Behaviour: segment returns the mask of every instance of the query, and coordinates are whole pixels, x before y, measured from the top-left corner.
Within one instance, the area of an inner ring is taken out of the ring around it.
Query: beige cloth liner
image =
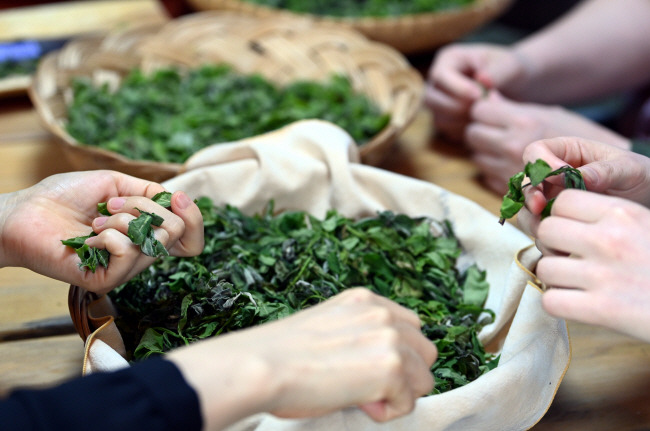
[[[308,120],[292,124],[275,132],[230,144],[219,144],[200,151],[187,162],[191,170],[164,183],[170,191],[184,190],[194,197],[209,196],[219,205],[227,203],[237,206],[247,213],[260,212],[272,198],[277,210],[302,209],[322,218],[331,207],[350,217],[373,215],[379,210],[388,209],[414,216],[426,215],[441,220],[451,220],[456,234],[471,259],[487,272],[490,291],[486,306],[497,313],[496,321],[481,332],[482,341],[502,354],[498,367],[468,385],[443,394],[420,398],[412,414],[384,424],[375,423],[359,410],[352,408],[315,419],[287,420],[264,414],[249,418],[233,426],[229,430],[283,431],[296,430],[322,431],[339,430],[398,430],[402,431],[473,430],[490,431],[523,430],[532,427],[546,412],[570,362],[570,345],[566,323],[545,313],[540,306],[541,291],[535,288],[535,278],[531,271],[539,257],[529,238],[511,225],[501,226],[494,215],[472,202],[432,184],[358,163],[356,147],[347,133],[336,126],[322,121]],[[106,371],[128,366],[121,354],[124,345],[111,318],[87,339],[84,373]],[[88,306],[88,316],[106,317],[105,297]]]

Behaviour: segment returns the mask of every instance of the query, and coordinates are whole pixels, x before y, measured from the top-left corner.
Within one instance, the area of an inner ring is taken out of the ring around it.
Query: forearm
[[[250,415],[269,410],[268,403],[274,398],[273,389],[274,374],[254,352],[255,339],[247,340],[251,343],[241,342],[242,337],[246,338],[247,331],[241,331],[236,335],[232,334],[219,336],[219,342],[203,341],[189,347],[178,349],[169,353],[165,358],[176,364],[190,386],[196,391],[199,401],[205,430],[223,429]]]
[[[646,0],[587,0],[545,29],[512,46],[514,51],[524,62],[526,69],[526,78],[515,88],[507,89],[510,96],[523,100],[542,103],[576,103],[638,86],[648,81],[650,61],[650,2]]]

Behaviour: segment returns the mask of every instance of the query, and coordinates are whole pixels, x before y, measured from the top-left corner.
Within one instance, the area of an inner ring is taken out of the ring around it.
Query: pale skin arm
[[[434,383],[430,368],[437,356],[435,346],[421,334],[419,318],[412,312],[365,289],[359,288],[347,291],[323,303],[282,320],[199,343],[170,353],[167,357],[179,367],[185,378],[198,394],[206,430],[218,430],[252,414],[266,412],[285,418],[313,417],[349,407],[359,407],[374,420],[382,422],[407,414],[413,409],[417,398],[431,391]]]
[[[135,208],[155,213],[164,218],[163,226],[155,229],[157,238],[167,248],[171,255],[186,256],[199,254],[203,248],[203,223],[199,209],[184,192],[177,192],[173,194],[171,212],[149,200],[157,193],[165,190],[161,185],[112,171],[90,171],[54,175],[27,189],[12,193],[0,195],[0,266],[21,266],[50,277],[81,286],[94,292],[103,293],[123,283],[151,264],[153,259],[143,254],[127,237],[128,222],[140,214]],[[109,269],[100,266],[95,273],[79,270],[78,265],[79,259],[74,250],[61,244],[61,240],[89,234],[93,230],[99,235],[86,241],[89,245],[107,249],[111,254]],[[97,203],[107,201],[111,217],[100,216],[96,208]]]
[[[451,139],[461,141],[472,104],[483,97],[485,88],[495,88],[510,99],[535,103],[570,104],[582,102],[618,91],[635,88],[649,81],[650,47],[647,43],[650,38],[650,4],[645,0],[588,0],[548,27],[512,46],[503,46],[487,44],[453,44],[440,50],[430,68],[425,93],[425,102],[432,110],[437,131]]]
[[[650,2],[643,0],[587,0],[545,29],[518,43],[512,49],[522,59],[526,71],[522,80],[501,90],[510,97],[522,100],[545,103],[576,103],[628,89],[634,88],[649,81],[650,47],[647,42],[650,38]]]
[[[622,149],[630,149],[630,140],[578,114],[559,106],[549,106],[511,101],[502,96],[495,90],[491,90],[488,95],[475,103],[470,112],[471,121],[465,130],[465,141],[472,150],[472,158],[482,175],[487,187],[502,195],[507,189],[508,178],[523,169],[522,157],[524,150],[529,143],[537,140],[562,136],[580,136],[592,140],[606,143]]]

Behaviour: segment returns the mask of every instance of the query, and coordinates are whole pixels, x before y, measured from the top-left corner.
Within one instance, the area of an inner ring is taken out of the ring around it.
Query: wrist
[[[537,68],[533,59],[521,44],[515,44],[511,46],[510,51],[515,64],[517,64],[517,71],[513,78],[509,81],[503,89],[503,93],[514,99],[524,101],[529,101],[531,90],[535,85],[535,76],[538,75]]]
[[[215,339],[201,341],[169,353],[166,358],[174,362],[189,385],[196,391],[199,401],[205,429],[221,429],[254,414],[269,411],[277,390],[273,388],[274,375],[268,363],[255,354],[254,343],[248,343],[240,337],[246,330],[233,334],[222,335]]]

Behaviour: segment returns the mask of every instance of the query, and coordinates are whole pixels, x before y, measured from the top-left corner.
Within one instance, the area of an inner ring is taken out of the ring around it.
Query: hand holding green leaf
[[[539,159],[534,162],[528,162],[523,171],[518,173],[511,177],[508,183],[508,193],[504,196],[501,207],[499,223],[504,224],[505,220],[514,217],[520,209],[524,206],[525,200],[523,188],[529,186],[536,186],[542,183],[546,179],[553,176],[564,174],[564,182],[565,188],[570,188],[586,190],[583,178],[579,170],[568,165],[554,170],[543,160]],[[541,214],[543,218],[549,215],[555,198],[549,200]],[[529,178],[530,182],[523,184],[525,176]]]
[[[135,219],[129,222],[127,235],[133,243],[140,246],[142,252],[147,256],[156,257],[168,256],[169,254],[163,245],[155,238],[154,233],[153,226],[160,226],[165,219],[155,214],[139,210],[141,214]],[[108,263],[110,258],[110,253],[106,250],[89,247],[84,241],[90,237],[96,235],[93,231],[88,235],[61,241],[63,245],[73,247],[81,260],[79,264],[80,269],[85,270],[89,270],[94,273],[98,266],[108,267]],[[159,192],[151,200],[166,208],[171,208],[171,193],[167,192]],[[97,211],[103,215],[111,215],[107,208],[107,202],[97,204]]]

